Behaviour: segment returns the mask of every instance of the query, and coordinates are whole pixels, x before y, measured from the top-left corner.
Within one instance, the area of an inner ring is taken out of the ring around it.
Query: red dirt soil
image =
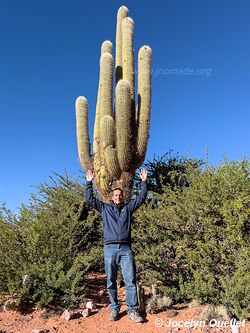
[[[90,317],[85,318],[81,317],[77,319],[72,319],[68,321],[60,318],[60,315],[55,315],[45,318],[43,311],[33,309],[26,314],[22,314],[17,311],[0,312],[0,333],[31,333],[34,328],[42,328],[51,333],[82,333],[86,332],[95,333],[172,333],[176,332],[197,333],[210,333],[220,332],[227,333],[232,332],[230,327],[211,328],[207,326],[189,328],[185,327],[178,328],[174,327],[177,322],[180,326],[183,321],[198,321],[201,313],[204,307],[189,308],[187,305],[177,305],[173,307],[179,312],[175,317],[169,318],[165,311],[155,314],[147,314],[143,324],[137,324],[128,319],[126,314],[125,287],[119,288],[119,299],[122,304],[118,322],[111,322],[108,320],[109,314],[108,299],[105,287],[105,274],[90,274],[87,279],[90,290],[90,298],[97,304],[98,310],[95,312],[93,311]],[[244,328],[241,328],[234,333],[250,333],[250,322],[247,321]],[[174,326],[168,327],[171,322]],[[100,296],[100,292],[105,294]]]

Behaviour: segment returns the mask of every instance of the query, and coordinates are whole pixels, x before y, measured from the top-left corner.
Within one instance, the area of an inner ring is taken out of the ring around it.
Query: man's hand
[[[142,181],[146,181],[147,179],[147,170],[145,169],[141,169],[140,173],[140,177]]]
[[[86,173],[86,180],[88,181],[92,181],[94,177],[94,172],[93,174],[92,170],[88,170]]]

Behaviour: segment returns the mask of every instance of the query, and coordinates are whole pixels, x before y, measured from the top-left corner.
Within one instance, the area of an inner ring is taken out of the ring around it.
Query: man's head
[[[124,202],[123,193],[122,189],[120,188],[115,188],[112,192],[112,201],[117,205],[122,204]]]

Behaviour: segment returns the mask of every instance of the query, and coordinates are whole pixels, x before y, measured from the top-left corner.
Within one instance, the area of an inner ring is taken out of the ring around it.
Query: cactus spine
[[[138,54],[138,104],[136,109],[135,92],[135,72],[133,43],[134,27],[134,22],[128,15],[128,9],[123,6],[119,8],[117,15],[116,38],[115,78],[116,86],[113,110],[113,78],[114,68],[112,52],[112,43],[108,41],[103,42],[101,49],[100,66],[100,72],[94,129],[93,146],[93,154],[91,155],[89,135],[88,132],[88,101],[83,97],[78,97],[76,101],[76,108],[77,138],[79,158],[82,168],[86,171],[90,169],[94,170],[95,176],[95,182],[104,201],[109,201],[109,192],[114,187],[121,187],[124,192],[125,200],[129,200],[131,193],[131,186],[136,170],[144,161],[146,152],[149,133],[151,101],[151,62],[152,52],[150,47],[146,46],[141,47]]]

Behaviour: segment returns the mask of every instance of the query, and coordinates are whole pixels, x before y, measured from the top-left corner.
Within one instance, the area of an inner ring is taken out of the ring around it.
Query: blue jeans
[[[136,270],[135,263],[132,251],[130,246],[126,244],[108,244],[104,246],[104,258],[105,270],[107,278],[107,288],[109,296],[110,302],[110,309],[118,311],[120,310],[120,305],[117,298],[117,275],[119,264],[120,262],[121,264],[123,278],[126,286],[126,303],[128,307],[127,312],[129,313],[133,310],[138,310],[139,308],[136,285]]]

